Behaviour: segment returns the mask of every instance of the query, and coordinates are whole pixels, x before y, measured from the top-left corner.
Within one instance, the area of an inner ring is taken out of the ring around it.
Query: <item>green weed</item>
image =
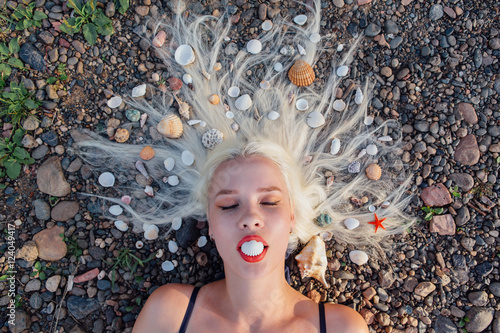
[[[33,267],[33,271],[30,275],[31,277],[38,278],[43,281],[46,280],[49,274],[48,270],[52,272],[56,270],[49,265],[51,264],[42,266],[41,262],[37,261]]]
[[[21,145],[21,141],[24,134],[24,130],[18,128],[10,138],[0,138],[0,177],[4,177],[6,175],[13,180],[17,179],[21,170],[21,165],[29,165],[34,163],[35,161],[25,149]],[[5,188],[5,185],[1,186]]]
[[[136,270],[139,265],[143,268],[144,264],[155,258],[156,252],[152,253],[147,259],[143,260],[134,255],[129,248],[124,248],[118,252],[120,253],[117,258],[114,258],[114,263],[105,262],[112,266],[112,273],[111,275],[112,289],[114,288],[115,280],[115,272],[118,267],[125,269],[129,269],[132,274],[134,274]]]
[[[71,256],[75,256],[78,262],[79,258],[83,255],[83,249],[79,246],[75,237],[74,236],[70,239],[66,237],[63,233],[60,233],[59,235],[67,245],[67,250],[70,255]]]
[[[461,195],[459,191],[458,193],[458,187],[456,184],[454,187],[450,187],[449,190],[453,197],[460,198],[461,198]]]
[[[17,21],[16,30],[23,30],[28,29],[32,27],[41,27],[41,21],[48,17],[43,11],[34,9],[36,4],[35,2],[31,2],[25,6],[21,4],[18,5],[11,16],[11,18]]]
[[[10,91],[5,91],[1,94],[0,101],[0,117],[10,117],[10,121],[14,128],[24,119],[27,118],[31,111],[36,110],[41,103],[33,98],[33,92],[28,92],[23,83],[19,84],[11,80],[10,87]]]
[[[119,13],[123,14],[128,10],[129,6],[130,5],[129,0],[115,0],[115,4],[117,9]]]
[[[7,79],[11,74],[13,66],[21,69],[25,69],[22,61],[14,57],[14,54],[18,53],[20,49],[19,44],[19,38],[13,38],[7,43],[0,43],[0,87],[5,87]]]
[[[438,215],[443,213],[444,209],[440,207],[439,208],[435,208],[427,206],[421,208],[426,214],[424,218],[426,221],[430,221],[435,214],[437,214]]]
[[[56,83],[62,84],[62,83],[68,79],[68,75],[66,73],[66,64],[62,63],[60,63],[57,68],[56,73],[59,75],[54,77],[49,77],[46,81],[47,84],[52,85]]]

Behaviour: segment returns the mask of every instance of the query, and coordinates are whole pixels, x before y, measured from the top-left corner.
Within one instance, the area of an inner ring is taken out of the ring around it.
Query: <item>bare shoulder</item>
[[[325,304],[325,311],[326,323],[328,328],[334,328],[336,332],[353,333],[365,333],[369,332],[368,327],[365,321],[361,315],[353,309],[347,306],[336,304]],[[330,332],[333,330],[329,329],[328,331]]]
[[[158,288],[151,294],[139,315],[134,325],[133,332],[177,332],[180,327],[192,292],[194,288],[192,285],[176,284],[168,284]]]

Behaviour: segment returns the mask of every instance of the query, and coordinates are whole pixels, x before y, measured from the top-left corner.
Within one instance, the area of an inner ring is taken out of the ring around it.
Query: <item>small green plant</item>
[[[51,77],[50,77],[46,80],[47,84],[51,85],[56,83],[57,82],[61,83],[67,80],[68,79],[68,75],[66,73],[66,64],[62,63],[60,63],[57,68],[56,72],[58,75],[59,76]]]
[[[443,213],[444,209],[440,207],[439,208],[435,208],[427,206],[423,207],[422,208],[422,212],[423,210],[426,214],[424,218],[427,221],[431,220],[432,218],[435,214],[438,215]]]
[[[461,194],[458,191],[458,187],[456,184],[454,187],[450,187],[449,190],[452,195],[457,198],[461,198]]]
[[[36,2],[31,2],[25,6],[20,4],[16,7],[11,17],[17,22],[16,26],[16,30],[23,30],[28,29],[32,27],[41,27],[41,21],[48,16],[40,10],[35,10]],[[13,21],[6,19],[12,23]],[[1,17],[5,19],[5,17]]]
[[[11,80],[10,87],[10,91],[4,91],[0,98],[0,118],[5,116],[10,117],[10,121],[14,127],[15,127],[30,114],[30,111],[36,110],[41,103],[37,100],[33,99],[33,92],[29,93],[22,82],[20,85]]]
[[[67,245],[67,249],[68,253],[72,256],[74,255],[78,262],[79,258],[83,255],[83,249],[79,246],[75,237],[74,236],[70,239],[66,237],[63,233],[60,233],[59,235]]]
[[[115,0],[115,5],[117,9],[120,14],[124,14],[128,9],[130,4],[129,1],[130,0]]]
[[[43,281],[47,279],[47,275],[50,273],[47,270],[53,271],[56,270],[49,265],[51,264],[43,266],[42,265],[38,260],[33,267],[33,271],[30,275],[31,277],[38,278]]]
[[[68,0],[67,5],[69,8],[73,8],[75,13],[75,17],[71,17],[63,21],[60,27],[61,31],[70,35],[81,32],[82,31],[85,38],[90,45],[94,45],[96,43],[98,35],[110,35],[114,32],[111,19],[105,16],[101,9],[96,7],[96,0],[89,0],[85,3],[83,3],[79,0]]]
[[[24,68],[22,61],[14,57],[14,54],[18,53],[20,49],[19,44],[19,38],[12,38],[7,45],[7,43],[0,43],[0,87],[5,87],[7,78],[11,75],[12,67],[16,67],[22,69]]]
[[[140,297],[136,297],[129,306],[126,307],[126,311],[129,312],[133,310],[133,309],[137,306],[135,305],[140,306],[140,305],[142,301]]]
[[[459,329],[460,328],[463,328],[463,332],[467,332],[468,331],[464,328],[463,327],[471,320],[466,316],[465,316],[461,318],[458,324]]]
[[[143,260],[134,255],[129,248],[124,248],[119,251],[118,257],[114,259],[114,263],[105,262],[108,264],[113,265],[112,268],[111,280],[112,284],[112,289],[114,288],[115,280],[115,272],[118,267],[125,269],[129,269],[133,275],[139,265],[143,268],[144,264],[155,258],[156,252],[152,253],[147,259]]]
[[[21,165],[29,165],[34,163],[35,161],[25,149],[21,147],[21,141],[24,134],[24,130],[18,128],[10,138],[4,138],[0,139],[0,177],[4,177],[6,175],[13,180],[17,179],[21,170]]]
[[[50,196],[48,200],[49,201],[49,205],[52,207],[54,207],[59,201],[61,199],[55,196]]]
[[[496,163],[499,164],[500,164],[500,157],[499,155],[496,159]]]
[[[484,183],[479,181],[477,186],[471,189],[471,193],[473,193],[476,198],[480,198],[483,196],[489,197],[493,194],[492,189],[493,189],[493,185],[490,183]]]

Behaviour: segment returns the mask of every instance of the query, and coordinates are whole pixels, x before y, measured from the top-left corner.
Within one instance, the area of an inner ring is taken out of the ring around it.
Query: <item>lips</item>
[[[250,235],[244,237],[238,242],[237,249],[241,256],[245,261],[253,263],[261,261],[265,256],[267,252],[268,245],[265,240],[261,237],[257,235]],[[261,253],[257,255],[248,255],[253,252]],[[241,250],[243,245],[246,252],[249,254],[246,254]]]

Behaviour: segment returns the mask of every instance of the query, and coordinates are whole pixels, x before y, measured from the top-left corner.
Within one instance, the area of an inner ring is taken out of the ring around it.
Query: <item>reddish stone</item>
[[[38,258],[49,261],[55,261],[59,260],[65,256],[67,252],[67,248],[66,244],[63,240],[63,238],[59,235],[64,233],[64,228],[59,226],[55,226],[49,229],[45,229],[34,235],[33,239],[37,245],[38,251]]]
[[[70,43],[66,40],[62,38],[59,39],[59,44],[63,47],[68,48],[70,47]]]
[[[436,232],[441,235],[454,235],[455,233],[456,227],[455,222],[451,214],[446,214],[444,215],[434,216],[431,221],[430,226],[430,232]]]
[[[466,122],[473,125],[473,124],[477,124],[478,120],[478,118],[474,107],[469,103],[461,102],[463,103],[459,103],[456,107],[456,111],[460,113]]]
[[[372,0],[358,0],[358,6],[368,4],[372,2]]]
[[[376,294],[376,292],[374,288],[372,287],[370,287],[363,291],[363,297],[364,297],[369,300],[371,300]]]
[[[452,8],[445,6],[443,10],[444,10],[444,11],[450,18],[454,19],[456,18],[456,14],[454,10]]]
[[[476,137],[472,134],[470,134],[461,139],[459,143],[455,149],[454,155],[453,157],[455,161],[460,163],[464,165],[470,166],[478,163],[480,157],[480,153],[477,142]]]
[[[441,183],[438,183],[433,185],[422,190],[421,198],[424,202],[426,206],[434,207],[436,206],[438,207],[447,205],[451,203],[452,199],[450,194],[447,188]]]
[[[73,280],[74,283],[78,283],[85,282],[91,280],[95,278],[99,275],[99,270],[98,268],[94,268],[94,269],[75,277]]]
[[[371,325],[374,321],[375,315],[370,310],[366,308],[362,308],[359,312],[364,319],[367,324],[367,325]]]

